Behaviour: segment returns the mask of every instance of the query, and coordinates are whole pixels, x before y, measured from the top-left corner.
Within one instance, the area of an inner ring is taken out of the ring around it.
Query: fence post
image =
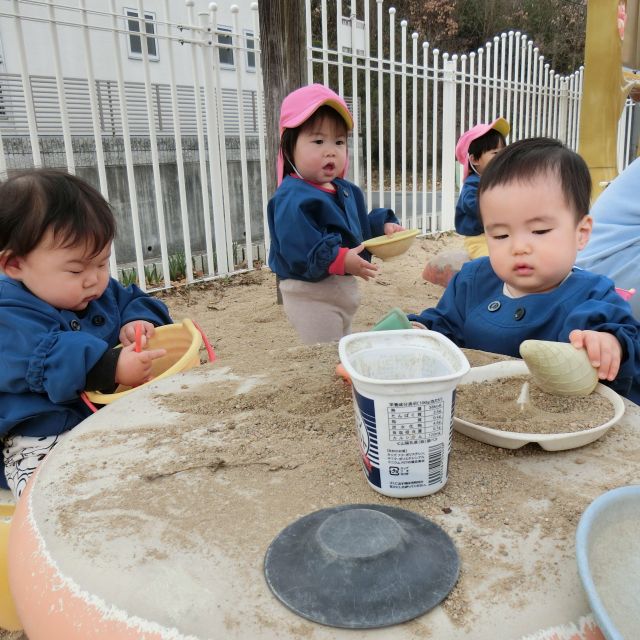
[[[563,143],[567,143],[568,98],[569,100],[567,81],[563,78],[560,83],[559,107],[558,122],[558,137]]]
[[[36,116],[35,105],[31,84],[31,78],[28,69],[28,65],[25,41],[22,28],[22,18],[20,14],[19,4],[17,0],[13,0],[13,7],[15,27],[18,43],[18,54],[20,62],[20,67],[22,84],[31,149],[34,167],[38,168],[43,166]]]
[[[443,231],[454,229],[455,191],[455,155],[454,155],[456,140],[455,136],[456,128],[456,83],[455,78],[457,63],[457,56],[453,55],[451,60],[443,59],[442,118],[442,200],[441,227]]]
[[[51,52],[53,60],[59,106],[61,117],[61,122],[67,167],[69,173],[74,174],[76,173],[69,119],[65,91],[60,52],[60,46],[59,42],[55,11],[53,0],[49,0],[49,28],[52,45]]]

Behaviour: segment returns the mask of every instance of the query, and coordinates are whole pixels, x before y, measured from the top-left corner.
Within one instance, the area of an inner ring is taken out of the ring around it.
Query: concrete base
[[[360,469],[343,461],[329,468],[342,452],[326,450],[326,466],[332,471],[321,476],[309,474],[310,462],[303,457],[278,463],[277,445],[241,468],[224,462],[228,444],[246,442],[242,421],[258,428],[244,400],[251,389],[274,382],[268,375],[238,376],[225,367],[202,367],[158,382],[103,408],[78,427],[44,460],[27,496],[20,501],[16,537],[11,539],[12,575],[27,577],[12,588],[29,640],[81,640],[104,639],[203,640],[212,639],[415,640],[422,637],[455,640],[515,640],[549,627],[576,621],[590,612],[576,566],[574,536],[557,536],[569,517],[572,526],[588,503],[608,488],[636,482],[640,453],[640,408],[625,401],[626,415],[602,439],[578,450],[508,455],[488,445],[475,443],[469,458],[461,459],[455,445],[463,435],[456,433],[450,482],[455,482],[456,464],[486,465],[477,478],[480,487],[492,473],[487,461],[494,460],[493,474],[505,467],[518,467],[518,486],[504,486],[502,491],[547,496],[543,499],[524,499],[497,524],[475,519],[472,502],[458,504],[453,511],[434,508],[432,517],[450,532],[463,560],[458,588],[467,624],[460,625],[449,602],[408,623],[374,630],[344,630],[311,623],[288,610],[271,594],[263,575],[263,555],[280,530],[306,513],[337,504],[378,502],[420,511],[447,493],[406,501],[383,497],[367,488]],[[187,413],[169,409],[162,398],[193,393],[213,394],[216,389],[226,399],[225,410],[207,414],[208,422],[194,428]],[[468,560],[483,552],[493,559],[474,572]],[[517,528],[518,513],[535,514],[535,527]],[[296,437],[293,425],[281,424],[281,443]],[[353,429],[353,413],[344,409],[344,430]],[[520,580],[534,574],[543,577],[520,590]],[[554,512],[556,501],[568,505],[569,511]],[[307,431],[304,437],[321,438],[323,433]]]

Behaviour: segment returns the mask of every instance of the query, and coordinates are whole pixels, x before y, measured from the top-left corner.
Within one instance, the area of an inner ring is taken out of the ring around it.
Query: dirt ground
[[[388,501],[370,490],[362,478],[353,432],[344,430],[345,415],[353,416],[350,389],[325,376],[337,360],[336,345],[321,347],[301,346],[276,300],[275,277],[266,269],[233,278],[230,282],[181,289],[164,297],[175,318],[190,317],[197,320],[210,338],[221,362],[228,362],[234,372],[246,375],[269,372],[276,394],[250,393],[254,406],[239,408],[260,411],[275,401],[279,407],[275,415],[260,421],[262,427],[255,440],[269,444],[272,429],[287,429],[299,425],[301,416],[308,418],[305,426],[308,437],[292,438],[279,453],[271,471],[278,469],[278,459],[298,460],[309,475],[309,459],[328,460],[322,449],[329,447],[343,452],[333,460],[331,475],[344,464],[361,486],[356,495],[351,493],[352,483],[343,488],[343,502],[365,502]],[[456,511],[456,505],[474,505],[475,516],[484,527],[506,528],[524,535],[539,523],[539,515],[529,514],[522,507],[529,496],[515,488],[507,499],[504,489],[519,485],[519,473],[500,462],[506,456],[532,456],[544,455],[534,444],[514,452],[493,448],[460,436],[455,439],[450,465],[450,479],[444,490],[425,499],[400,500],[398,505],[418,512],[442,524],[442,517]],[[381,274],[374,280],[361,283],[362,303],[353,322],[354,331],[368,330],[391,308],[398,307],[407,312],[416,312],[437,303],[443,289],[422,279],[421,274],[426,260],[446,249],[462,249],[461,239],[455,234],[443,234],[435,238],[418,238],[406,254],[379,264]],[[504,547],[487,553],[482,539],[469,529],[458,526],[451,532],[466,540],[462,560],[469,574],[482,573],[485,563],[503,563],[506,570],[512,560]],[[583,506],[566,496],[568,500],[555,502],[545,523],[553,522],[553,535],[570,538]],[[450,618],[462,626],[470,624],[468,595],[462,580],[443,604]],[[226,411],[215,399],[205,400],[187,392],[183,398],[176,396],[168,400],[170,410],[185,410],[193,421],[194,407],[201,405],[204,413]],[[514,591],[525,592],[538,577],[534,575],[513,577],[494,587],[497,599],[507,597]],[[466,351],[472,365],[488,364],[496,359],[491,353]],[[239,451],[242,458],[251,458],[253,441]],[[279,361],[282,353],[289,353],[286,367]],[[300,513],[311,510],[308,503],[299,505]],[[225,465],[234,465],[233,457],[225,457]],[[305,371],[309,372],[309,381],[304,380]],[[499,494],[501,498],[497,507],[495,499]],[[560,522],[563,531],[556,531]]]
[[[275,276],[267,269],[261,269],[225,279],[218,279],[206,284],[179,287],[171,291],[159,294],[169,307],[173,318],[177,320],[188,317],[198,322],[212,343],[219,362],[253,373],[262,373],[270,370],[274,353],[279,347],[300,345],[282,310],[282,306],[277,304]],[[443,288],[423,281],[420,273],[428,257],[448,248],[463,248],[460,238],[453,234],[443,234],[437,237],[426,239],[418,238],[406,254],[385,262],[373,259],[380,267],[380,274],[376,279],[368,282],[360,281],[363,302],[354,320],[354,331],[367,330],[392,307],[399,307],[406,311],[420,310],[437,302]],[[0,640],[26,640],[26,636],[19,632],[0,631]],[[349,406],[350,397],[337,386],[341,404]]]
[[[221,387],[204,395],[186,388],[163,399],[171,410],[189,414],[185,421],[194,432],[205,427],[224,440],[225,448],[208,451],[200,464],[191,451],[180,449],[185,427],[176,439],[172,465],[152,464],[143,479],[153,485],[168,479],[177,483],[189,471],[238,476],[257,490],[264,474],[284,474],[301,482],[315,469],[335,478],[330,487],[312,487],[299,505],[289,500],[263,511],[284,522],[332,502],[391,502],[367,487],[361,472],[353,428],[352,402],[348,386],[333,375],[338,353],[335,345],[307,347],[300,344],[276,300],[275,276],[266,268],[227,278],[161,293],[175,320],[188,317],[198,322],[215,348],[217,362],[241,376],[269,376],[271,387],[258,386],[238,399]],[[479,530],[501,530],[506,538],[520,539],[537,527],[557,545],[572,540],[578,518],[586,505],[585,497],[555,487],[550,501],[545,484],[530,486],[510,460],[547,455],[533,444],[514,451],[495,448],[455,434],[447,486],[427,499],[408,499],[394,503],[433,519],[454,537],[461,554],[462,576],[443,606],[452,623],[463,629],[472,624],[471,601],[464,576],[483,577],[487,566],[501,566],[505,576],[490,587],[492,600],[523,607],[524,595],[545,580],[554,579],[543,566],[533,565],[525,574],[507,544],[490,545]],[[456,235],[446,234],[433,238],[418,238],[406,254],[384,263],[376,280],[361,283],[362,303],[354,321],[354,331],[367,330],[393,306],[412,313],[437,303],[443,288],[423,281],[420,274],[427,258],[446,249],[461,249],[462,243]],[[234,524],[234,509],[226,502],[219,512],[235,543],[255,547],[255,538],[245,539],[240,519]],[[491,354],[467,351],[471,365],[487,364],[497,359]],[[0,640],[25,640],[21,633],[0,633]],[[532,500],[547,504],[543,514],[529,510]],[[456,516],[464,506],[472,521],[464,522]],[[74,522],[88,514],[68,513]],[[266,519],[264,536],[274,527]],[[147,440],[154,448],[163,443]],[[574,464],[583,463],[578,455]],[[224,502],[224,493],[216,496]]]
[[[267,268],[207,284],[182,287],[161,296],[169,306],[174,318],[189,317],[196,320],[208,335],[221,359],[225,359],[230,355],[251,354],[258,366],[263,353],[276,344],[299,344],[295,333],[288,323],[280,305],[276,305],[276,292],[275,277]],[[367,330],[392,307],[399,307],[407,312],[418,311],[436,303],[442,292],[442,287],[424,281],[420,274],[428,258],[446,249],[463,249],[461,239],[456,234],[441,234],[434,238],[418,238],[405,254],[384,262],[373,258],[380,269],[378,277],[367,282],[360,280],[362,303],[353,321],[353,331]]]

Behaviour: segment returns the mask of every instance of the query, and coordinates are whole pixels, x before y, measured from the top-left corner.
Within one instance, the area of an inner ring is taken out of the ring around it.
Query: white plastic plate
[[[571,449],[583,446],[592,442],[601,437],[610,428],[621,419],[625,410],[624,402],[618,394],[609,388],[599,383],[594,392],[598,393],[611,401],[615,412],[613,418],[603,424],[593,428],[575,432],[554,434],[518,433],[495,429],[473,423],[454,417],[454,429],[473,439],[498,447],[512,449],[517,449],[531,442],[538,443],[544,450],[555,451]],[[529,371],[524,361],[518,360],[492,363],[488,365],[473,368],[460,380],[459,385],[470,383],[487,381],[506,377],[527,375]]]

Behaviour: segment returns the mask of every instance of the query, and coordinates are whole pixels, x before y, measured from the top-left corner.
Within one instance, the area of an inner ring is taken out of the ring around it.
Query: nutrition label
[[[387,407],[387,419],[389,431],[389,440],[397,445],[403,445],[427,443],[441,437],[443,432],[444,406],[444,401],[441,396],[433,399],[421,401],[389,403]]]

